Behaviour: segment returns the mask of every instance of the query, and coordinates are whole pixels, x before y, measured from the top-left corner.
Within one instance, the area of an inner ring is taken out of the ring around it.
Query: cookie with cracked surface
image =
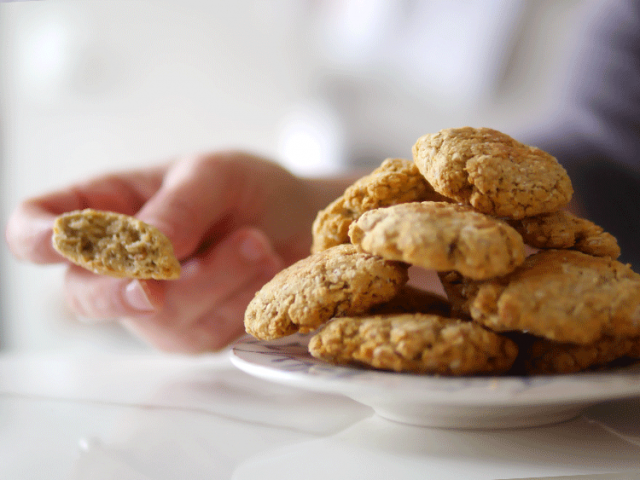
[[[58,252],[73,263],[98,274],[111,276],[144,279],[175,279],[179,277],[181,269],[180,264],[174,255],[173,246],[167,237],[155,227],[130,216],[113,212],[85,209],[66,213],[56,218],[53,228],[52,245]]]
[[[310,255],[280,272],[257,292],[245,311],[244,321],[246,332],[259,339],[271,340],[299,332],[310,332],[335,316],[356,315],[364,313],[376,305],[387,301],[394,297],[408,280],[407,265],[399,262],[390,262],[376,256],[357,251],[353,245],[344,244]]]
[[[366,212],[349,228],[350,240],[362,250],[392,260],[402,261],[424,268],[440,271],[455,270],[470,278],[484,279],[509,273],[524,261],[525,255],[524,244],[520,235],[504,221],[477,212],[467,206],[442,202],[412,202]]]
[[[311,252],[315,253],[340,244],[349,243],[348,230],[350,224],[365,212],[374,209],[402,203],[427,200],[446,200],[446,198],[435,192],[418,170],[415,164],[409,160],[397,158],[390,158],[383,161],[381,165],[371,173],[363,177],[347,188],[343,194],[318,213],[312,227],[313,242]]]
[[[581,218],[566,211],[560,211],[514,220],[509,220],[508,223],[520,233],[525,243],[535,248],[552,249],[574,249],[594,256],[608,256],[615,259],[620,256],[620,248],[615,237],[587,219]]]
[[[475,323],[433,315],[416,313],[412,314],[382,315],[338,318],[332,320],[310,339],[309,350],[312,356],[334,364],[358,364],[391,371],[451,375],[463,375],[507,372],[517,356],[517,345],[507,338],[485,329]]]
[[[413,159],[420,171],[437,192],[458,202],[472,205],[477,210],[490,215],[517,219],[558,210],[569,202],[573,193],[572,184],[565,170],[554,157],[540,149],[522,143],[499,131],[487,128],[464,127],[447,129],[420,137],[413,147]]]
[[[631,353],[634,345],[640,342],[640,337],[619,337],[605,336],[592,343],[583,345],[568,343],[559,343],[544,339],[536,339],[525,349],[521,349],[521,355],[523,355],[524,369],[526,373],[531,375],[542,374],[559,374],[574,373],[605,366]]]
[[[617,337],[640,335],[640,276],[628,266],[607,257],[596,257],[572,250],[542,250],[528,257],[522,265],[509,275],[485,281],[475,281],[453,275],[442,280],[447,292],[455,292],[449,298],[461,310],[468,313],[474,320],[495,331],[521,331],[559,342],[590,344],[605,335]]]

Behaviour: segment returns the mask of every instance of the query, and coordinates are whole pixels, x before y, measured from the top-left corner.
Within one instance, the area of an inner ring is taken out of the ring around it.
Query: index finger
[[[66,212],[88,208],[112,211],[132,215],[136,213],[148,199],[160,188],[166,167],[154,167],[148,169],[107,175],[38,197],[27,200],[18,206],[9,218],[5,232],[6,240],[10,250],[17,258],[37,263],[54,263],[63,261],[62,257],[53,249],[51,241],[53,223],[56,217]]]

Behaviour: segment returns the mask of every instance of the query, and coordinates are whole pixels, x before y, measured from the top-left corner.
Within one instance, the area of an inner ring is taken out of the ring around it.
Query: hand
[[[311,224],[318,209],[324,207],[345,185],[300,179],[275,164],[247,154],[231,152],[189,158],[164,166],[104,176],[63,190],[25,201],[11,216],[6,233],[8,245],[16,257],[37,263],[52,263],[65,261],[51,246],[52,223],[57,215],[72,210],[90,208],[115,211],[131,215],[156,226],[170,238],[183,269],[179,280],[169,281],[119,279],[97,275],[70,264],[65,277],[65,292],[70,306],[78,315],[98,319],[119,319],[124,325],[155,346],[165,351],[196,352],[220,349],[243,333],[244,310],[256,291],[279,270],[308,254],[311,240]]]

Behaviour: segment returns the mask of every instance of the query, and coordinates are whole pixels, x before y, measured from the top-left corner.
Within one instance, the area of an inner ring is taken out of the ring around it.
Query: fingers
[[[166,282],[151,280],[120,279],[97,275],[80,267],[72,266],[68,269],[65,279],[65,290],[67,302],[74,312],[83,317],[100,320],[115,319],[127,315],[140,315],[154,312],[162,308],[164,301]]]
[[[273,275],[263,273],[252,279],[239,290],[216,305],[201,313],[199,317],[190,319],[188,327],[181,324],[158,322],[156,317],[142,316],[134,318],[126,318],[122,320],[123,325],[138,336],[145,339],[153,346],[167,352],[186,353],[193,354],[220,350],[245,333],[244,324],[244,311],[254,295]],[[168,317],[162,318],[168,320]]]
[[[195,259],[185,266],[186,278],[182,281],[172,282],[167,290],[163,310],[157,315],[143,315],[124,319],[123,324],[156,347],[165,351],[191,353],[218,350],[244,332],[243,318],[246,307],[257,290],[282,268],[282,260],[275,254],[265,236],[257,230],[246,229],[237,232],[226,239],[201,259]]]
[[[21,260],[27,260],[37,263],[51,263],[63,261],[62,257],[52,248],[51,239],[53,222],[57,216],[65,212],[87,208],[116,211],[133,215],[154,192],[160,187],[165,167],[155,167],[143,170],[105,176],[36,198],[27,201],[18,206],[9,219],[5,233],[7,244],[14,255]]]
[[[52,224],[56,216],[65,212],[87,208],[110,210],[132,215],[159,228],[172,242],[176,256],[181,260],[189,258],[232,230],[250,224],[264,231],[272,240],[276,248],[289,262],[307,252],[308,235],[306,226],[315,217],[315,209],[308,205],[306,184],[274,163],[243,153],[229,152],[183,159],[169,166],[104,176],[73,187],[25,202],[12,215],[6,231],[7,241],[12,251],[18,258],[40,263],[58,262],[63,259],[55,251],[50,242]]]
[[[273,249],[269,241],[260,231],[247,228],[232,233],[203,255],[193,258],[184,264],[181,279],[169,282],[125,280],[96,276],[76,268],[70,269],[67,279],[67,291],[69,302],[76,313],[89,318],[124,318],[123,323],[137,334],[158,348],[171,351],[191,352],[221,348],[243,331],[243,317],[246,306],[255,292],[278,271],[283,267],[283,262]]]
[[[242,181],[245,174],[237,160],[240,155],[219,153],[214,155],[194,157],[175,164],[168,172],[160,189],[144,206],[138,214],[138,218],[159,228],[172,242],[176,256],[181,260],[197,251],[208,233],[218,225],[222,231],[222,223],[232,215],[238,213],[237,200],[243,193]]]
[[[21,260],[27,260],[38,264],[61,262],[63,258],[54,250],[51,240],[53,223],[56,216],[35,205],[26,203],[17,208],[9,218],[5,232],[5,236],[8,247],[15,257]]]
[[[65,212],[87,208],[113,211],[133,215],[157,227],[171,239],[178,259],[184,259],[193,254],[205,239],[207,233],[218,224],[224,230],[221,222],[233,212],[238,212],[236,199],[244,196],[242,182],[248,176],[244,172],[252,169],[242,167],[248,158],[260,164],[258,160],[243,154],[219,154],[196,157],[182,160],[168,167],[159,167],[99,177],[57,192],[29,200],[18,207],[10,218],[6,230],[6,236],[9,247],[16,257],[38,263],[61,262],[62,258],[51,246],[52,225],[57,216]]]

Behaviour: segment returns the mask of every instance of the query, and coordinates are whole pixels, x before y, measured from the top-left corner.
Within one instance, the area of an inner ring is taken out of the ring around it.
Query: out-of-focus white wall
[[[509,132],[542,112],[553,99],[557,78],[577,16],[580,1],[488,0],[484,2],[347,0],[314,1],[280,0],[265,2],[258,0],[211,1],[199,0],[77,1],[52,0],[0,3],[0,135],[2,178],[2,224],[19,201],[101,172],[139,166],[199,151],[235,147],[251,150],[279,160],[298,173],[313,175],[338,171],[348,163],[380,162],[386,156],[410,156],[411,143],[421,134],[453,126],[489,126]],[[114,325],[87,325],[73,318],[62,302],[62,268],[27,265],[13,260],[3,242],[0,279],[2,316],[0,344],[5,348],[37,350],[55,348],[79,349],[140,347]]]

